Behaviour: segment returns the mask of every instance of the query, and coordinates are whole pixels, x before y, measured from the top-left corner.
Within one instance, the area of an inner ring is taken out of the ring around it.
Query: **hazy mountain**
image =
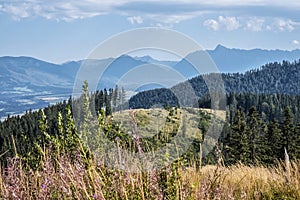
[[[219,44],[214,50],[200,51],[193,52],[189,54],[175,65],[173,67],[186,77],[190,78],[199,75],[199,73],[196,69],[190,62],[200,63],[204,66],[199,71],[203,73],[216,72],[216,70],[212,68],[205,65],[207,63],[201,63],[201,58],[207,60],[211,59],[214,63],[219,72],[244,72],[251,69],[255,69],[267,63],[274,62],[282,62],[283,60],[292,62],[300,59],[300,51],[299,49],[291,51],[277,50],[270,50],[254,49],[250,50],[234,49],[227,48]]]
[[[219,44],[214,50],[208,50],[207,52],[211,57],[221,72],[244,72],[251,69],[257,68],[267,63],[272,62],[282,62],[283,60],[290,61],[300,60],[300,51],[299,49],[291,51],[277,50],[266,50],[258,49],[246,50],[238,49],[232,48],[234,49],[227,48]]]
[[[179,62],[175,61],[167,61],[157,60],[153,58],[152,57],[147,55],[148,56],[136,57],[138,56],[134,57],[134,59],[139,60],[146,63],[157,64],[169,66],[173,66],[177,64]]]
[[[187,60],[200,59],[204,52],[193,52],[180,61],[163,61],[154,59],[150,56],[134,57],[123,55],[116,59],[110,58],[102,60],[90,60],[72,61],[61,64],[55,64],[28,57],[9,57],[11,56],[0,57],[0,82],[1,86],[0,91],[1,96],[0,101],[0,118],[8,114],[12,114],[24,112],[25,110],[39,108],[60,100],[68,98],[72,92],[75,78],[79,69],[84,63],[85,69],[85,73],[92,74],[100,69],[109,65],[98,85],[101,88],[105,88],[113,87],[122,76],[127,72],[139,66],[146,65],[161,65],[168,66],[176,70],[186,78],[191,78],[199,74]],[[206,51],[211,57],[221,72],[243,72],[249,69],[258,67],[269,62],[286,60],[291,61],[300,59],[300,50],[289,51],[275,50],[267,50],[255,49],[251,50],[231,49],[218,45],[215,49]],[[159,87],[161,86],[154,83],[151,85],[141,86],[135,91],[142,91]],[[147,74],[145,76],[158,77],[162,74],[161,69]],[[138,79],[144,79],[141,75]],[[209,72],[204,70],[203,72]]]
[[[102,60],[91,60],[73,61],[61,64],[56,64],[50,63],[29,57],[0,57],[0,83],[2,87],[0,89],[0,118],[5,117],[8,115],[19,114],[30,109],[36,109],[47,106],[49,104],[66,99],[72,94],[75,78],[80,67],[83,66],[85,73],[92,74],[109,65],[108,69],[104,73],[100,83],[99,87],[104,88],[114,87],[118,79],[125,73],[136,66],[144,64],[142,61],[136,60],[129,56],[124,55],[116,59],[111,58]],[[82,77],[76,77],[80,79]]]
[[[19,84],[29,84],[39,86],[56,86],[60,87],[71,84],[65,77],[62,77],[63,71],[62,67],[58,65],[38,60],[33,58],[27,57],[2,57],[0,60],[0,69],[1,77],[0,82],[3,87],[2,89],[7,88],[11,86],[15,87]]]
[[[0,89],[0,118],[12,114],[21,113],[30,109],[36,109],[47,105],[52,102],[59,101],[66,98],[70,95],[70,92],[73,85],[73,75],[77,69],[72,67],[67,67],[46,62],[29,57],[7,57],[0,57],[0,83],[2,87]]]

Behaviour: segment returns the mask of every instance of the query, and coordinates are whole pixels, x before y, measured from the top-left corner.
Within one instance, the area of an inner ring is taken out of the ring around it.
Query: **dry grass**
[[[226,111],[224,110],[217,110],[202,108],[200,108],[200,110],[205,111],[205,112],[213,114],[221,120],[224,120],[225,122],[226,116]]]
[[[240,164],[228,167],[209,166],[205,166],[198,172],[191,168],[183,172],[184,179],[190,183],[194,189],[194,193],[196,194],[195,199],[262,199],[300,199],[300,161],[292,162],[290,167],[291,171],[291,176],[289,181],[286,180],[287,173],[285,165],[281,164],[272,167],[254,166],[247,166]],[[213,195],[209,196],[209,189],[213,189],[215,190]],[[215,181],[215,187],[211,188],[212,181]]]
[[[61,157],[56,162],[45,157],[44,161],[40,164],[43,166],[42,170],[34,171],[23,166],[19,158],[14,158],[9,161],[9,165],[5,168],[1,168],[0,185],[0,198],[7,199],[300,199],[300,161],[290,163],[290,176],[287,180],[286,168],[285,164],[279,164],[275,167],[252,166],[246,166],[239,164],[230,167],[216,166],[205,166],[197,171],[195,167],[183,168],[179,167],[174,171],[170,165],[163,170],[148,172],[130,173],[114,169],[109,169],[94,162],[89,163],[87,167],[79,157],[74,163],[67,157]],[[165,172],[166,178],[161,177],[162,172]]]
[[[104,166],[103,162],[97,162],[96,160],[88,159],[79,153],[72,159],[68,156],[59,154],[54,158],[50,148],[42,152],[43,158],[40,164],[40,170],[33,170],[24,163],[17,157],[8,160],[8,167],[0,167],[0,199],[95,199],[143,199],[141,200],[155,199],[227,199],[300,199],[300,161],[296,161],[279,163],[275,166],[271,167],[257,166],[247,166],[239,164],[228,167],[222,166],[222,160],[220,154],[217,166],[208,165],[199,169],[195,166],[186,168],[179,163],[170,164],[162,169],[158,169],[150,171],[139,171],[132,173],[126,171],[118,170],[116,164],[114,169]],[[151,117],[155,115],[149,115],[146,110],[139,110],[136,117],[139,123],[146,126],[153,121]],[[116,158],[115,163],[121,163],[120,153]],[[192,119],[193,115],[186,114],[188,119]],[[190,125],[194,125],[194,121],[190,120]],[[170,124],[165,124],[163,128],[168,127]],[[179,120],[178,114],[173,116]],[[133,163],[139,166],[139,162]],[[166,112],[161,114],[166,116]],[[125,124],[130,122],[124,121]]]

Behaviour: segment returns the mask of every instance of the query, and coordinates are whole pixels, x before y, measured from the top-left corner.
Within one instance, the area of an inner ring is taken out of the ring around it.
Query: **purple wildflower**
[[[47,178],[44,183],[42,185],[42,189],[46,190],[45,189],[47,188],[47,184],[51,183],[50,182]]]

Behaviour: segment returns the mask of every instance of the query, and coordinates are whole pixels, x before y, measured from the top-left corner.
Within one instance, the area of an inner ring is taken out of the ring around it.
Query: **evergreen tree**
[[[78,153],[79,142],[80,144],[80,139],[76,129],[71,110],[70,106],[67,106],[66,110],[67,112],[65,118],[64,131],[65,129],[65,142],[64,140],[66,152],[74,159],[76,156],[76,150]]]
[[[247,121],[248,129],[249,142],[250,153],[251,151],[250,157],[251,161],[254,165],[257,161],[262,161],[267,159],[265,153],[266,151],[264,143],[265,143],[264,139],[265,133],[265,127],[257,111],[256,107],[251,107],[248,113]]]
[[[241,161],[244,163],[249,163],[250,150],[249,147],[249,139],[247,135],[247,127],[245,118],[242,111],[239,109],[235,115],[233,124],[232,124],[230,133],[227,135],[226,140],[225,138],[227,144],[224,144],[224,148],[226,153],[227,160],[226,163],[229,164],[233,164],[237,162],[237,161]]]
[[[282,150],[283,148],[282,137],[282,133],[278,121],[275,119],[268,124],[268,131],[267,131],[265,143],[266,143],[266,154],[268,157],[267,163],[273,163],[278,159],[283,159],[283,154]]]
[[[95,141],[94,138],[97,133],[97,119],[94,119],[91,111],[90,104],[90,96],[88,88],[88,83],[89,82],[85,81],[82,89],[83,103],[83,108],[84,114],[83,123],[80,130],[80,137],[86,147],[90,148],[95,145],[94,144]]]
[[[121,104],[124,104],[126,100],[126,91],[124,87],[122,87],[121,92],[120,98],[121,100]]]
[[[114,109],[116,108],[119,103],[118,99],[119,101],[119,90],[118,85],[116,85],[113,91],[112,96],[112,105]]]
[[[111,104],[111,97],[108,93],[106,89],[104,89],[104,98],[105,110],[105,114],[106,116],[111,115],[112,111]]]
[[[282,130],[283,132],[283,148],[284,148],[285,147],[291,159],[295,158],[296,157],[294,149],[295,150],[297,146],[297,144],[295,144],[295,137],[293,123],[293,115],[291,112],[291,111],[290,107],[286,107],[284,110],[284,118]],[[282,153],[283,151],[284,150],[282,148]]]
[[[295,157],[296,155],[295,159],[300,159],[300,121],[295,128],[294,132],[295,134],[295,145],[296,143],[295,150]]]

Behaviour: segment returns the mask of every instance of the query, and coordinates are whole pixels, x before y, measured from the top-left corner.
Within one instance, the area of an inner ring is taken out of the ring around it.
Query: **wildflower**
[[[69,195],[69,193],[67,189],[63,186],[61,186],[62,191],[68,195]]]
[[[96,193],[94,193],[93,196],[94,199],[98,198],[97,197]]]
[[[115,141],[116,143],[119,139],[118,135],[115,139]]]
[[[47,188],[47,184],[51,183],[50,182],[47,178],[44,183],[42,185],[42,189],[46,190],[45,189]]]

